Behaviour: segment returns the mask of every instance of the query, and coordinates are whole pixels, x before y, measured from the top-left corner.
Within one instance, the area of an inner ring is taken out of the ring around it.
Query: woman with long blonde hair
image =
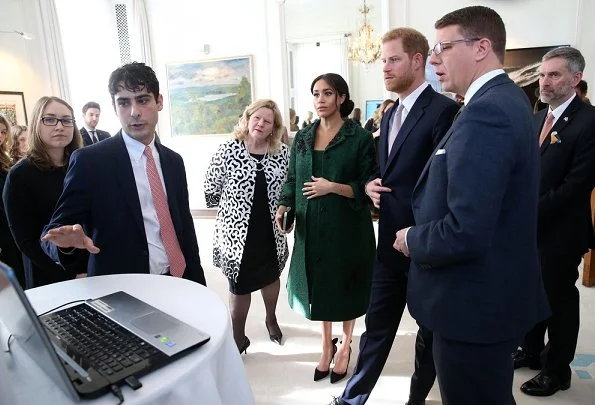
[[[271,100],[257,100],[246,108],[234,130],[233,139],[222,144],[214,155],[207,171],[204,189],[208,207],[219,207],[215,228],[213,258],[215,266],[220,267],[229,282],[230,298],[230,308],[234,338],[240,353],[245,352],[251,342],[245,334],[245,325],[251,301],[251,293],[260,289],[264,301],[266,312],[265,324],[271,341],[281,345],[283,335],[276,318],[276,308],[280,287],[279,277],[289,254],[285,237],[275,226],[274,217],[278,199],[284,182],[288,164],[289,155],[287,146],[281,142],[283,124],[280,112],[275,102]]]
[[[42,250],[40,243],[40,236],[45,225],[49,222],[62,191],[66,171],[71,154],[82,145],[80,133],[76,126],[72,107],[65,101],[56,97],[41,97],[34,107],[30,127],[30,148],[25,157],[15,164],[8,174],[3,194],[3,199],[9,224],[16,243],[23,254],[23,258],[27,287],[35,287],[74,278],[77,273],[86,273],[86,257],[66,270],[49,258]]]

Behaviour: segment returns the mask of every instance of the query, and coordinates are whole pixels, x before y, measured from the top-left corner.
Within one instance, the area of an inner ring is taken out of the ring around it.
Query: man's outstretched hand
[[[57,246],[61,248],[70,248],[87,249],[91,254],[96,254],[100,252],[100,249],[95,246],[91,238],[90,238],[85,234],[81,225],[77,224],[73,225],[68,225],[55,228],[48,231],[41,239],[44,241],[52,242]]]

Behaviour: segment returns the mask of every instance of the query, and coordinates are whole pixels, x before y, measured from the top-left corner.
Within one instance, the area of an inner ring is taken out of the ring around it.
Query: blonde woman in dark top
[[[23,255],[27,287],[35,287],[74,278],[77,273],[85,273],[87,256],[83,255],[71,268],[65,269],[50,259],[41,249],[40,236],[44,227],[50,220],[57,201],[61,194],[65,175],[69,159],[73,151],[81,147],[82,141],[75,123],[73,110],[69,104],[57,97],[42,97],[34,107],[30,126],[31,146],[25,158],[19,161],[8,173],[3,194],[3,199],[9,224],[16,243]]]

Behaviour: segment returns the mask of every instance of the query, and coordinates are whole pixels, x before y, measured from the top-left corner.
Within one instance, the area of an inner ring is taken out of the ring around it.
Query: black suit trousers
[[[346,404],[354,405],[364,404],[368,399],[381,374],[393,344],[406,304],[407,281],[406,272],[396,268],[387,268],[377,260],[375,260],[370,301],[366,316],[366,329],[360,340],[359,355],[354,373],[348,382],[341,398]],[[421,326],[416,338],[415,371],[411,383],[411,398],[420,401],[426,398],[435,380],[435,372],[432,354],[432,333]]]
[[[511,354],[518,346],[523,336],[506,341],[488,344],[476,344],[448,339],[434,332],[433,352],[443,405],[514,405],[515,401],[512,393],[513,375],[513,362]]]
[[[537,324],[525,337],[522,347],[528,354],[537,356],[543,354],[543,372],[550,376],[566,379],[570,377],[571,373],[570,364],[574,358],[578,337],[580,320],[579,293],[575,285],[579,275],[578,269],[581,259],[581,254],[564,254],[542,253],[540,258],[544,285],[552,313],[550,318]],[[548,334],[548,341],[547,346],[543,347],[546,329]]]

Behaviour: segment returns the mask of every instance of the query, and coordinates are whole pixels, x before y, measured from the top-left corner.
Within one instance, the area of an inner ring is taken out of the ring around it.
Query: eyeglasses
[[[429,53],[429,57],[433,53],[437,55],[441,54],[445,49],[451,48],[454,44],[459,43],[465,42],[466,43],[478,41],[482,38],[472,38],[470,39],[463,39],[448,41],[444,41],[436,43]]]
[[[73,127],[75,122],[75,119],[69,118],[63,118],[61,119],[53,117],[42,117],[41,120],[44,125],[49,126],[56,126],[59,122],[61,123],[63,127]]]

